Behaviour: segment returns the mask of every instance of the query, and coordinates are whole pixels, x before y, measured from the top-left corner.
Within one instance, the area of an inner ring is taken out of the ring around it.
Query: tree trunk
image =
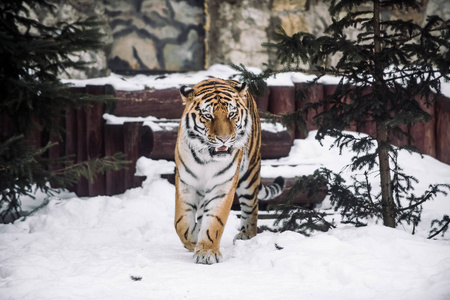
[[[389,160],[388,135],[388,131],[384,123],[380,120],[376,122],[377,135],[378,151],[380,177],[380,181],[382,197],[382,208],[383,222],[385,226],[395,228],[395,204],[393,200],[393,194],[391,184]],[[374,0],[374,48],[375,54],[381,52],[380,15],[380,0]],[[381,83],[384,71],[379,65],[375,65],[375,76],[374,89],[381,88]]]
[[[382,197],[382,207],[383,223],[385,226],[395,228],[395,204],[393,198],[393,194],[391,185],[390,170],[389,161],[388,138],[388,133],[385,125],[380,122],[377,125],[377,136],[379,165],[380,175],[380,181]]]

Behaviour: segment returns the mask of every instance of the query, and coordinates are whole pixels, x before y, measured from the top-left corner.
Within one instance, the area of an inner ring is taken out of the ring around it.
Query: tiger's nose
[[[224,143],[230,139],[230,136],[221,137],[217,136],[216,138],[223,142]]]

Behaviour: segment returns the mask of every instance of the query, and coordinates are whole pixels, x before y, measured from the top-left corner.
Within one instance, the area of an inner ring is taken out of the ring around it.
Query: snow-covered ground
[[[222,240],[221,249],[224,259],[224,263],[207,266],[195,264],[191,253],[183,247],[174,230],[174,186],[158,175],[173,171],[173,162],[151,160],[142,157],[138,162],[138,172],[148,177],[142,186],[111,197],[80,198],[64,191],[51,198],[36,192],[36,199],[22,199],[24,210],[36,210],[30,215],[11,224],[0,225],[0,300],[77,299],[113,300],[156,299],[376,299],[444,300],[450,299],[450,239],[426,240],[431,221],[450,213],[450,196],[442,196],[424,205],[422,220],[413,236],[408,226],[390,229],[375,223],[361,229],[339,223],[339,213],[332,216],[338,224],[337,229],[307,237],[291,232],[277,233],[265,232],[248,241],[232,242],[239,223],[236,212],[231,212]],[[295,141],[289,157],[263,162],[262,175],[267,177],[304,175],[312,173],[318,167],[324,166],[337,172],[350,162],[351,153],[345,152],[340,156],[337,149],[330,149],[331,139],[326,139],[322,146],[315,140],[313,131],[307,139]],[[138,76],[127,78],[118,75],[86,81],[70,81],[79,86],[90,84],[111,84],[120,90],[136,90],[146,88],[173,88],[196,83],[210,76],[226,78],[236,73],[225,66],[214,66],[202,72],[156,76]],[[431,183],[450,183],[450,166],[427,156],[423,157],[402,152],[399,161],[407,174],[412,174],[420,180],[415,192],[419,194]],[[269,85],[290,85],[294,81],[309,80],[309,76],[298,74],[284,74],[269,80]],[[328,198],[321,206],[330,213]],[[263,220],[261,224],[270,225],[272,220]],[[328,84],[336,78],[323,78]],[[349,178],[351,174],[345,171],[342,176]],[[375,186],[378,178],[373,177]]]
[[[12,224],[0,225],[0,300],[47,299],[237,299],[361,299],[450,299],[450,239],[426,240],[430,221],[450,212],[450,198],[442,196],[425,205],[422,220],[417,235],[411,235],[409,228],[391,229],[375,224],[360,229],[341,224],[335,229],[308,237],[292,232],[277,233],[265,232],[248,241],[237,241],[234,246],[232,242],[239,223],[236,212],[232,212],[226,227],[221,245],[224,263],[212,265],[196,265],[191,254],[183,247],[173,228],[175,187],[157,175],[173,170],[173,163],[140,158],[138,165],[139,172],[148,176],[142,187],[129,190],[120,195],[109,197],[80,198],[71,193],[62,193],[48,199],[48,203],[27,217]],[[265,161],[262,172],[266,176],[307,174],[317,167],[324,166],[338,171],[350,161],[350,154],[338,155],[337,149],[328,149],[332,140],[326,139],[322,148],[311,134],[306,140],[296,140],[289,157],[274,161]],[[422,159],[417,155],[401,153],[400,163],[420,180],[417,192],[434,182],[450,182],[450,166],[426,156]],[[36,200],[24,199],[25,209],[32,209],[45,198],[38,193]],[[274,162],[282,166],[275,168],[268,166]],[[326,200],[321,208],[326,209],[328,205]],[[263,224],[269,224],[273,221],[264,220]],[[299,163],[298,167],[290,167],[294,163]]]

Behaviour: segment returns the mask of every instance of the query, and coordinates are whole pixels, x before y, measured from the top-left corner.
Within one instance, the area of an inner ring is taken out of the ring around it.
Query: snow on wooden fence
[[[98,95],[114,94],[117,98],[112,107],[103,103],[95,103],[84,109],[66,111],[63,119],[54,121],[59,122],[66,128],[65,139],[49,151],[49,157],[54,158],[64,155],[73,155],[76,162],[121,152],[125,153],[131,162],[127,170],[108,172],[104,175],[99,175],[93,183],[83,179],[76,186],[69,188],[80,196],[110,195],[122,193],[127,189],[140,186],[144,178],[134,176],[136,161],[141,155],[154,159],[165,159],[172,160],[177,132],[177,126],[163,126],[164,130],[154,130],[140,122],[126,122],[122,124],[107,124],[103,116],[105,112],[121,117],[143,117],[152,116],[169,120],[160,122],[178,122],[184,108],[177,89],[129,91],[115,91],[110,85],[102,86],[87,85],[83,88],[70,88],[75,93],[86,93]],[[394,144],[398,146],[414,144],[424,153],[450,165],[450,99],[442,97],[425,110],[433,117],[431,121],[404,128],[410,133],[414,140],[402,140],[394,136],[391,137]],[[292,112],[302,107],[302,103],[296,100],[296,91],[305,85],[298,83],[293,86],[270,86],[265,95],[256,99],[259,108],[277,114]],[[266,159],[287,156],[294,138],[305,138],[305,133],[298,130],[294,132],[281,131],[275,132],[262,130],[262,157]],[[333,93],[336,86],[330,85],[316,85],[308,89],[306,101],[317,101]],[[36,131],[27,138],[39,147],[43,142],[40,132]],[[297,199],[298,203],[315,203],[323,200],[323,195],[316,199],[309,199],[304,195],[299,195]],[[375,135],[374,125],[359,129],[354,126],[348,129]],[[9,124],[3,117],[0,121],[0,133],[7,133]],[[307,130],[316,129],[312,121],[313,115],[307,117]],[[295,182],[295,178],[287,178],[288,187]],[[268,184],[271,179],[263,178]],[[171,175],[166,176],[172,181]]]

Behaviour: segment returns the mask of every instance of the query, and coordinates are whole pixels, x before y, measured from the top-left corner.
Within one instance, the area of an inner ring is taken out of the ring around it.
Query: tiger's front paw
[[[223,261],[222,255],[219,250],[205,249],[197,249],[194,254],[194,260],[196,263],[203,264],[210,264],[219,263]]]

